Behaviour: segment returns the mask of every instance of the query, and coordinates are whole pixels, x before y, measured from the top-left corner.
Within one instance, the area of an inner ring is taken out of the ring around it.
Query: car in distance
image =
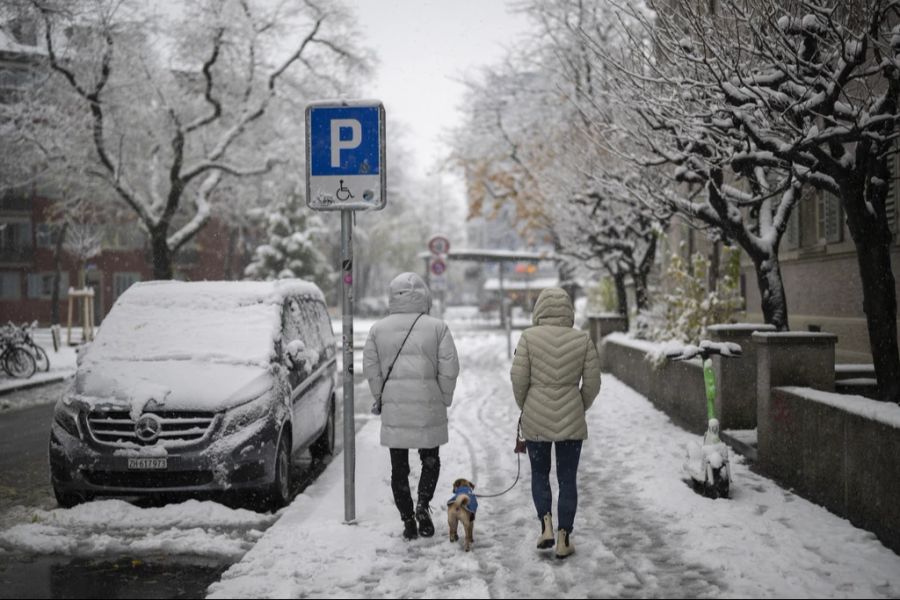
[[[55,407],[49,450],[51,481],[59,505],[67,507],[98,496],[136,496],[233,492],[250,497],[265,508],[278,508],[290,501],[292,456],[307,447],[315,460],[334,452],[336,349],[330,320],[320,288],[301,279],[268,282],[151,282],[135,284],[121,295],[105,319],[94,341],[80,354],[75,379]]]

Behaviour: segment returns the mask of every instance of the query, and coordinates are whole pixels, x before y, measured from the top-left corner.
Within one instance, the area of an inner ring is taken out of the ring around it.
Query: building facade
[[[68,288],[88,287],[94,291],[94,321],[99,324],[118,297],[133,283],[153,279],[152,256],[146,234],[135,216],[127,210],[119,211],[123,215],[88,218],[82,225],[95,237],[93,250],[79,257],[69,244],[57,244],[61,219],[53,204],[65,198],[65,190],[57,190],[37,176],[24,183],[4,167],[0,185],[0,325],[8,321],[49,323],[54,313],[52,301],[58,276],[59,314],[64,322],[68,318]],[[238,245],[236,231],[213,219],[174,257],[175,278],[190,280],[215,280],[240,278],[250,258],[246,243]],[[0,24],[0,103],[10,105],[48,75],[46,52],[40,47],[38,26],[34,21],[15,20]],[[7,154],[10,148],[0,148],[0,160],[11,163]],[[74,310],[75,322],[80,324],[81,310]],[[69,229],[65,239],[70,240],[76,232]],[[111,207],[117,202],[109,190]]]
[[[0,201],[0,321],[49,323],[53,314],[52,297],[57,268],[57,244],[60,228],[53,220],[53,200],[38,195],[7,194]],[[146,236],[135,218],[117,223],[97,225],[102,232],[99,253],[82,261],[63,249],[60,254],[59,313],[65,322],[68,309],[68,289],[84,286],[94,291],[94,320],[98,325],[120,295],[133,283],[153,279],[152,258]],[[176,279],[193,280],[221,280],[239,277],[250,260],[249,254],[236,246],[232,232],[214,219],[195,238],[175,256],[174,266]],[[80,324],[80,311],[75,310],[75,323]]]

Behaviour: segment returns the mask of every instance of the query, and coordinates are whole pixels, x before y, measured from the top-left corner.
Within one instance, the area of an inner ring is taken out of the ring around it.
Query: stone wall
[[[707,420],[705,392],[701,360],[663,363],[655,368],[644,356],[658,348],[657,344],[635,340],[619,335],[605,336],[600,346],[604,369],[649,398],[675,421],[689,430],[699,433],[705,432]],[[751,340],[754,332],[775,330],[770,326],[756,324],[717,325],[710,329],[710,340],[738,343],[742,348],[744,355],[737,358],[714,357],[713,362],[717,383],[716,414],[723,430],[754,429],[757,423],[757,389],[756,344]],[[613,343],[607,351],[604,344]]]
[[[647,357],[658,345],[631,339],[619,334],[604,337],[600,346],[601,368],[648,398],[677,424],[694,433],[703,434],[707,428],[707,414],[702,365],[699,359],[675,362],[667,361],[655,367]]]
[[[799,387],[775,387],[771,393],[771,421],[767,443],[758,449],[764,472],[808,499],[849,520],[856,525],[873,532],[889,547],[900,553],[900,406],[860,397],[832,393]]]

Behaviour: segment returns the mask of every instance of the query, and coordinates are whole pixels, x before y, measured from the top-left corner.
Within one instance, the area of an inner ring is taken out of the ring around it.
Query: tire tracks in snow
[[[476,491],[480,493],[494,493],[498,473],[507,471],[497,462],[503,462],[497,439],[497,414],[503,403],[503,391],[501,375],[504,366],[497,354],[496,344],[479,346],[461,355],[461,375],[450,423],[452,434],[461,439],[468,455],[470,474],[454,474],[451,478],[466,477],[476,483]],[[490,597],[503,597],[502,593],[498,594],[493,582],[497,575],[498,565],[494,555],[497,544],[509,535],[508,530],[499,535],[489,519],[477,520],[474,534],[475,544],[473,551],[465,555],[467,560],[471,560],[476,571]],[[495,499],[481,501],[479,515],[493,513]],[[475,339],[484,339],[483,335],[464,333],[460,340],[462,347],[472,344]],[[493,377],[485,377],[485,368],[493,373]],[[485,388],[485,381],[491,383]]]
[[[521,459],[521,472],[518,484],[508,493],[496,498],[479,499],[479,516],[475,529],[475,545],[471,554],[477,561],[479,575],[487,584],[491,597],[545,597],[548,586],[564,593],[572,587],[571,574],[556,569],[558,563],[547,554],[539,554],[532,544],[540,529],[538,518],[531,516],[534,511],[530,493],[530,469],[527,457],[514,455],[515,428],[519,412],[514,400],[509,379],[510,362],[504,354],[505,338],[496,334],[489,334],[491,343],[484,343],[484,333],[476,337],[462,336],[460,345],[464,347],[471,343],[479,343],[473,351],[461,353],[462,365],[458,398],[454,401],[455,411],[451,418],[451,428],[465,443],[478,493],[487,495],[502,492],[513,483]],[[530,570],[527,582],[521,581],[523,564]]]
[[[684,562],[678,550],[679,531],[650,511],[637,499],[634,485],[621,476],[630,469],[629,458],[636,453],[651,451],[651,440],[633,434],[643,430],[640,421],[633,423],[633,432],[616,431],[605,422],[602,416],[604,409],[615,408],[614,387],[607,384],[588,415],[589,438],[585,444],[579,471],[579,490],[588,485],[599,493],[580,496],[578,519],[584,522],[575,526],[581,530],[588,528],[634,578],[634,582],[624,586],[620,595],[624,597],[712,597],[721,595],[725,586],[716,573],[706,566]]]

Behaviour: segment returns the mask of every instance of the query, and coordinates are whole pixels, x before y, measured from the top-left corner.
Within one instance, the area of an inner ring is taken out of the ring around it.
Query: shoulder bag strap
[[[403,341],[398,349],[397,353],[387,369],[387,372],[383,379],[381,393],[383,393],[384,388],[392,372],[392,370],[404,346],[416,324],[421,317],[424,316],[424,313],[420,313],[413,322]]]

